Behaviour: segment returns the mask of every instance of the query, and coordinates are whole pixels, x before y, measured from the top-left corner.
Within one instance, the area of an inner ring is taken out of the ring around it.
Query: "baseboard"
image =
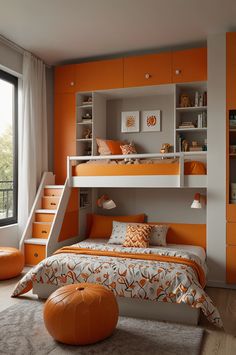
[[[208,280],[207,283],[207,285],[205,286],[212,287],[220,288],[231,289],[236,289],[236,283],[235,285],[233,284],[226,284],[225,282],[217,281]]]

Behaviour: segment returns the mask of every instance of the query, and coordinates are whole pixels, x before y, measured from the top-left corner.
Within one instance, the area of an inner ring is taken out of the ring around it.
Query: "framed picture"
[[[143,132],[150,132],[157,131],[161,131],[161,111],[159,110],[153,110],[151,111],[142,111],[141,120],[142,125],[141,128]]]
[[[139,127],[139,111],[128,111],[126,112],[122,112],[121,115],[121,132],[126,133],[139,132],[140,128]]]

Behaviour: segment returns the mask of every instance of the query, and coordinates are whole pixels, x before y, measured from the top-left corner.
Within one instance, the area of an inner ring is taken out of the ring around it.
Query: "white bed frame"
[[[189,152],[158,154],[160,153],[145,154],[119,155],[97,156],[69,156],[67,159],[67,178],[71,187],[89,187],[93,188],[104,187],[108,188],[109,187],[120,188],[124,187],[145,188],[182,188],[186,187],[193,188],[207,188],[207,175],[184,175],[184,163],[185,159],[189,159],[195,157],[199,160],[206,162],[207,152],[203,151],[199,152]],[[144,159],[179,158],[179,174],[175,175],[140,175],[108,176],[72,176],[72,165],[76,162],[79,164],[89,160],[126,159]]]
[[[163,302],[156,302],[152,301],[135,299],[122,297],[117,297],[117,301],[119,306],[119,312],[120,316],[124,316],[138,318],[172,322],[190,325],[197,325],[198,323],[200,311],[185,304],[179,304]],[[58,289],[58,286],[37,283],[33,283],[33,294],[37,294],[40,299],[44,299],[48,298],[51,293]]]

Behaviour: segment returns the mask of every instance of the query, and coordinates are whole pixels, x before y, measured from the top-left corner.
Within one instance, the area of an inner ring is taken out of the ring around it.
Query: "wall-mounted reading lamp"
[[[192,201],[191,208],[194,208],[199,209],[203,208],[203,207],[206,203],[206,196],[204,195],[199,194],[201,193],[195,193],[193,203]]]
[[[107,210],[115,208],[116,206],[115,202],[111,199],[110,199],[108,195],[102,195],[99,199],[98,197],[97,203],[98,207],[100,207],[104,209],[109,209]]]

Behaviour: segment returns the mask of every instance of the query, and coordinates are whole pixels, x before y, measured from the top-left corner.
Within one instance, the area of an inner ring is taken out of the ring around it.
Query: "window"
[[[17,130],[18,96],[18,81],[17,77],[0,70],[0,226],[16,223],[17,221],[17,166]]]

